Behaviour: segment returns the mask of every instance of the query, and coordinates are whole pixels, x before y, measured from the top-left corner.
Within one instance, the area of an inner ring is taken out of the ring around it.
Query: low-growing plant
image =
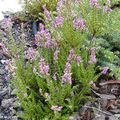
[[[33,20],[37,20],[41,17],[40,13],[43,12],[43,5],[47,5],[46,6],[49,11],[55,11],[56,9],[55,10],[56,6],[57,0],[24,0],[23,5],[24,10],[22,10],[30,14],[33,18]]]
[[[10,26],[8,33],[10,41],[5,42],[5,39],[2,40],[6,44],[7,48],[6,50],[4,44],[0,44],[4,50],[9,52],[12,58],[11,60],[3,61],[3,63],[7,64],[12,80],[12,84],[16,90],[17,95],[24,111],[21,117],[26,120],[69,120],[69,117],[79,110],[81,105],[83,105],[87,100],[91,100],[90,94],[91,90],[91,84],[97,80],[101,73],[106,74],[107,69],[103,69],[103,71],[99,74],[96,73],[96,64],[97,60],[96,55],[98,48],[96,40],[97,40],[99,36],[103,36],[108,33],[110,33],[110,26],[115,26],[114,20],[114,12],[110,8],[110,1],[105,1],[107,5],[103,5],[104,1],[84,0],[80,0],[73,1],[68,0],[64,1],[60,0],[57,4],[57,12],[55,13],[49,12],[47,8],[44,5],[44,24],[40,23],[38,32],[35,36],[35,40],[33,41],[36,47],[26,47],[26,43],[24,40],[24,36],[22,33],[21,38],[23,39],[17,45],[10,31]],[[5,23],[7,27],[11,25],[10,18]],[[118,25],[112,31],[118,31]],[[108,24],[110,20],[111,24]]]

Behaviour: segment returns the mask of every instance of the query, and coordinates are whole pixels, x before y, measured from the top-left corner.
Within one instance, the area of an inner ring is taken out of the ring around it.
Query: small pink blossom
[[[104,6],[103,8],[103,12],[106,13],[108,13],[112,11],[112,9],[107,6]]]
[[[49,48],[51,48],[52,44],[50,40],[48,40],[44,43],[44,47],[48,49]]]
[[[95,6],[97,8],[101,8],[98,2],[98,0],[90,0],[90,6],[93,7]]]
[[[11,18],[10,17],[8,18],[4,18],[3,20],[3,24],[4,28],[11,28],[13,24]]]
[[[107,74],[107,73],[109,69],[109,67],[104,67],[101,73],[103,74]]]
[[[43,6],[44,14],[47,20],[51,20],[50,13],[47,9],[45,5]]]
[[[47,44],[50,43],[51,39],[51,35],[49,31],[46,29],[45,30],[45,26],[41,23],[39,25],[39,29],[40,29],[35,36],[35,42],[39,47],[39,45],[42,46],[47,46],[43,44],[45,43],[43,42],[48,42],[45,44],[49,45]]]
[[[59,15],[62,14],[64,8],[63,1],[64,0],[58,0],[57,5],[57,9],[56,7],[57,12]]]
[[[10,64],[11,59],[10,61],[10,59],[6,60],[1,60],[2,65],[3,64],[7,64],[6,65]]]
[[[71,65],[68,61],[65,66],[64,73],[70,73],[71,69]]]
[[[57,72],[55,72],[53,76],[53,79],[56,80],[57,80]]]
[[[67,83],[72,84],[71,73],[71,64],[68,62],[67,62],[65,67],[63,76],[62,77],[62,83]]]
[[[28,59],[32,61],[36,58],[36,50],[32,48],[27,48],[29,49],[25,52],[25,56],[27,60]]]
[[[41,58],[39,63],[40,73],[44,75],[49,75],[49,65],[45,63],[45,62],[44,58]]]
[[[64,75],[62,77],[62,83],[67,83],[72,84],[71,75],[71,73],[64,73]]]
[[[58,50],[57,49],[54,53],[54,59],[55,61],[58,60],[58,54],[61,52]]]
[[[76,5],[77,4],[80,4],[81,0],[75,0]]]
[[[61,16],[57,16],[53,24],[54,27],[56,28],[63,25],[64,21],[64,18]]]
[[[61,111],[63,107],[61,106],[56,105],[52,105],[51,110],[56,111]]]
[[[73,24],[76,30],[83,30],[85,27],[85,21],[81,18],[77,18],[79,19],[75,19],[73,22]]]
[[[0,49],[6,48],[4,47],[6,46],[2,43],[0,43]]]
[[[12,74],[12,76],[16,75],[16,72],[17,68],[14,60],[8,59],[10,60],[1,60],[2,64],[3,64],[7,65],[5,67],[6,70],[8,70],[8,72]]]
[[[90,58],[89,62],[90,64],[95,63],[96,63],[97,59],[96,61],[96,53],[95,48],[91,48]]]
[[[81,61],[82,63],[81,57],[82,56],[77,56],[76,59],[76,61],[79,68]]]
[[[73,49],[71,49],[68,56],[67,61],[69,61],[70,63],[71,60],[76,58],[76,55]]]
[[[90,84],[91,85],[95,87],[96,85],[91,79]]]

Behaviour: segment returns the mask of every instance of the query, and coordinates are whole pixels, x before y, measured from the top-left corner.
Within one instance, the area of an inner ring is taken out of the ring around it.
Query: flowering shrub
[[[33,48],[31,47],[27,48],[24,39],[22,38],[18,46],[15,42],[10,32],[8,32],[12,44],[7,44],[9,50],[12,58],[11,64],[9,66],[13,69],[9,69],[11,73],[12,82],[14,86],[17,90],[17,95],[19,99],[24,110],[24,113],[21,117],[28,120],[33,119],[37,120],[42,119],[59,120],[68,120],[71,115],[78,111],[82,103],[86,102],[88,100],[93,99],[90,97],[91,87],[91,83],[95,82],[98,78],[101,73],[106,74],[108,69],[106,66],[100,74],[96,74],[96,67],[95,67],[97,60],[96,54],[98,50],[98,46],[96,44],[97,37],[104,35],[110,31],[108,23],[110,16],[114,17],[114,13],[111,9],[109,0],[106,1],[106,5],[104,6],[102,1],[94,0],[76,0],[75,2],[71,0],[60,0],[57,4],[56,13],[50,13],[44,5],[44,12],[45,24],[40,23],[38,32],[35,36],[34,44],[37,45],[37,48]],[[111,27],[115,24],[113,17],[111,22]],[[114,30],[118,30],[117,28]],[[14,67],[10,66],[13,65]],[[8,63],[7,62],[2,63]]]
[[[33,20],[38,20],[40,16],[40,12],[43,12],[44,6],[42,5],[46,5],[47,7],[47,9],[51,10],[49,11],[54,11],[56,7],[57,0],[24,0],[24,4],[23,5],[24,11],[29,13],[33,18]]]

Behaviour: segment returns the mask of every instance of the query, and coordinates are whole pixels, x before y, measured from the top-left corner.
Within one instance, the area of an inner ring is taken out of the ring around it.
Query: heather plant
[[[33,18],[33,20],[37,20],[41,17],[40,13],[43,12],[43,7],[42,9],[43,5],[46,5],[48,10],[51,11],[55,11],[57,0],[24,0],[23,5],[24,10],[22,10],[30,14]]]
[[[96,42],[99,37],[111,32],[112,28],[109,26],[114,26],[114,29],[112,31],[119,31],[118,27],[114,21],[116,11],[112,11],[110,7],[110,1],[105,1],[107,5],[104,5],[104,1],[90,0],[78,0],[74,1],[66,0],[60,0],[57,4],[56,12],[49,12],[46,6],[43,6],[43,14],[41,14],[44,18],[44,23],[39,23],[39,32],[35,35],[35,39],[33,42],[36,47],[27,47],[24,38],[24,31],[22,30],[21,40],[17,45],[10,31],[11,24],[10,19],[4,23],[8,29],[9,39],[7,42],[3,39],[4,44],[0,43],[4,51],[6,45],[10,55],[12,59],[5,61],[1,61],[8,66],[7,67],[11,76],[13,87],[16,88],[16,93],[22,106],[24,113],[20,115],[23,119],[28,120],[64,120],[68,120],[74,113],[79,111],[81,105],[82,105],[88,100],[93,100],[90,96],[92,86],[96,81],[101,74],[106,74],[108,69],[107,66],[104,66],[103,70],[100,74],[96,73],[96,65],[97,59],[96,54],[99,49],[99,47]],[[111,24],[107,24],[110,22],[111,20]]]

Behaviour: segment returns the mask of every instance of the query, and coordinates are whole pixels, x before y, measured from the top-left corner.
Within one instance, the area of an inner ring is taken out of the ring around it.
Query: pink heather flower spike
[[[36,50],[32,48],[27,48],[29,49],[25,52],[25,56],[27,60],[28,59],[32,61],[36,58]]]
[[[58,54],[61,52],[58,50],[57,49],[54,53],[54,59],[55,61],[58,60]]]
[[[75,0],[76,5],[77,4],[80,4],[81,0]]]
[[[112,9],[110,7],[111,1],[109,0],[107,0],[106,4],[103,8],[103,12],[106,13],[108,13],[112,11]]]
[[[1,60],[2,65],[3,64],[7,64],[6,65],[10,64],[11,59],[10,61],[10,59],[6,60]]]
[[[51,40],[49,40],[44,43],[44,47],[48,49],[49,48],[52,46]]]
[[[45,62],[44,58],[41,58],[39,63],[40,73],[43,75],[49,75],[49,65],[45,63]]]
[[[103,12],[106,13],[108,13],[112,11],[112,9],[107,6],[104,6],[103,8]]]
[[[56,105],[52,105],[51,110],[56,111],[61,111],[63,107],[61,106]]]
[[[95,48],[91,48],[90,58],[89,62],[90,64],[95,63],[96,63],[97,59],[96,61],[96,53]]]
[[[45,28],[45,26],[41,23],[40,22],[39,27],[40,31],[44,30]]]
[[[11,18],[10,17],[8,18],[4,18],[3,21],[4,28],[11,28],[13,24]]]
[[[57,4],[57,8],[56,9],[58,14],[61,15],[63,11],[64,7],[63,2],[63,0],[58,0]]]
[[[51,20],[50,13],[47,9],[45,5],[43,6],[44,14],[47,20]]]
[[[53,26],[56,28],[63,25],[64,19],[62,16],[57,16],[54,22],[53,21]]]
[[[9,60],[0,61],[4,63],[2,64],[6,64],[5,69],[9,71],[7,72],[9,72],[13,75],[12,76],[16,75],[16,72],[17,68],[14,60],[9,59]]]
[[[6,46],[2,43],[0,43],[0,49],[6,48],[4,47]]]
[[[73,49],[71,49],[68,56],[67,61],[69,61],[70,63],[71,60],[76,58],[76,55]]]
[[[67,83],[72,84],[71,75],[71,73],[64,73],[64,75],[62,77],[62,83]]]
[[[109,67],[104,67],[101,73],[103,74],[107,74],[107,73],[109,69]]]
[[[90,0],[90,6],[93,7],[95,6],[97,8],[101,8],[98,2],[98,0]]]
[[[76,61],[79,68],[81,61],[82,63],[81,57],[82,56],[77,56],[76,59]]]
[[[79,19],[75,19],[73,22],[73,25],[76,30],[83,30],[85,27],[85,23],[83,19],[82,18],[77,18]]]
[[[70,73],[71,69],[71,64],[68,62],[67,61],[64,71],[64,73]]]
[[[63,76],[62,77],[62,83],[67,83],[72,84],[71,75],[71,64],[68,62],[67,62],[65,67]]]

